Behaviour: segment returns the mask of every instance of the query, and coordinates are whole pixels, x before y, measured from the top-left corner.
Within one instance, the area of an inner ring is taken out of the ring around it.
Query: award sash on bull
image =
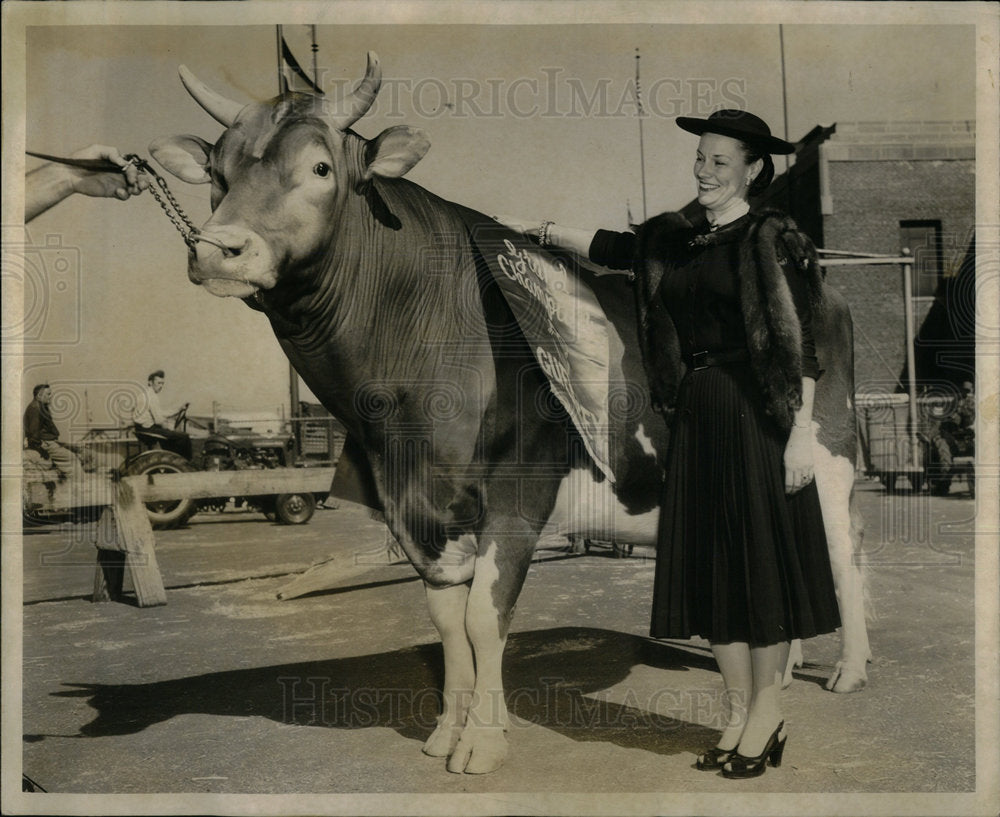
[[[612,382],[621,380],[620,363],[623,353],[622,343],[594,293],[581,279],[579,266],[569,255],[550,253],[525,237],[471,210],[459,207],[469,229],[470,238],[499,286],[538,362],[548,379],[554,394],[568,413],[595,463],[611,483],[615,482],[609,449],[609,398]]]

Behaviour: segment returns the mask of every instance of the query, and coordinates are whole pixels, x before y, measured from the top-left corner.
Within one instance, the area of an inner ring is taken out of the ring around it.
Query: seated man
[[[137,434],[159,442],[163,449],[173,451],[188,460],[192,459],[192,445],[190,437],[185,433],[165,427],[166,416],[161,408],[158,395],[162,391],[165,380],[164,370],[156,370],[149,375],[143,394],[134,412],[134,421]]]
[[[59,441],[59,432],[53,421],[50,408],[51,392],[49,384],[43,383],[35,386],[33,390],[33,399],[26,408],[23,420],[25,436],[29,447],[50,460],[62,478],[75,479],[82,478],[84,471],[81,463],[75,452]]]

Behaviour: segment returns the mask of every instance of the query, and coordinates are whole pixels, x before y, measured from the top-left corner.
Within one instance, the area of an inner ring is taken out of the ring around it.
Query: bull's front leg
[[[448,771],[479,774],[491,772],[499,768],[506,758],[508,717],[502,679],[502,660],[516,601],[531,561],[536,535],[495,537],[484,531],[466,611],[465,625],[474,653],[476,675],[471,704],[461,736],[447,764]]]
[[[435,729],[423,746],[423,752],[434,757],[447,757],[452,754],[460,738],[472,697],[476,674],[472,648],[466,629],[466,613],[470,590],[469,583],[446,587],[437,587],[425,582],[426,591],[431,620],[440,634],[444,656],[444,684],[442,692],[442,710]]]

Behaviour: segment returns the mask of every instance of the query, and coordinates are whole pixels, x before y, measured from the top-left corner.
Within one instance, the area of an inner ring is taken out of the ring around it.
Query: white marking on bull
[[[640,423],[635,435],[635,439],[639,442],[643,452],[652,456],[656,456],[657,453],[651,437],[647,433],[644,425]]]
[[[615,495],[609,480],[596,481],[590,469],[577,468],[572,470],[562,481],[559,487],[555,506],[542,535],[575,535],[584,538],[603,540],[639,545],[655,545],[659,513],[658,508],[641,515],[631,515]]]
[[[443,689],[443,709],[434,732],[422,748],[425,753],[437,757],[448,757],[447,770],[458,773],[488,773],[500,768],[507,754],[506,730],[509,723],[500,668],[503,651],[506,645],[510,611],[505,616],[494,603],[494,590],[501,581],[497,543],[491,540],[476,559],[475,575],[471,584],[440,588],[425,585],[432,620],[440,632],[445,654],[445,679]]]

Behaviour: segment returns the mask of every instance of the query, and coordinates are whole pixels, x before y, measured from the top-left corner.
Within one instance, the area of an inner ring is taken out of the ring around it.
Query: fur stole
[[[739,241],[738,284],[752,370],[763,392],[766,410],[783,429],[789,429],[802,402],[801,327],[785,274],[808,275],[811,306],[814,312],[821,306],[823,278],[814,245],[787,215],[773,209],[751,216],[750,224]],[[670,411],[675,403],[677,389],[684,372],[677,331],[657,291],[671,258],[685,257],[690,251],[686,245],[696,231],[679,213],[664,213],[646,222],[638,229],[635,269],[637,278],[635,287],[640,347],[655,409]]]

